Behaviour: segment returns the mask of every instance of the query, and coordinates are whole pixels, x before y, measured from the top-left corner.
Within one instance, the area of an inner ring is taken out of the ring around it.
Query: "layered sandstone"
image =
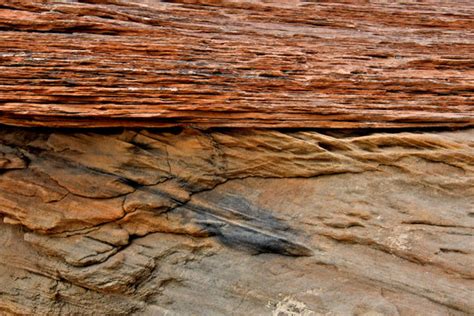
[[[191,0],[169,1],[120,0],[84,1],[59,1],[3,0],[0,5],[0,123],[28,126],[64,127],[107,126],[161,127],[165,126],[226,127],[397,128],[410,127],[473,126],[474,56],[474,7],[469,2],[447,1],[436,3],[366,3],[362,2],[336,3],[318,3],[303,0],[239,1]]]
[[[368,3],[351,1],[343,3],[296,0],[166,0],[0,0],[0,315],[268,315],[279,316],[340,315],[472,315],[474,311],[474,53],[474,7],[465,1]]]
[[[468,315],[473,311],[474,155],[474,130],[414,133],[370,133],[251,130],[200,131],[195,129],[158,130],[114,130],[95,132],[17,129],[4,127],[0,136],[0,212],[3,222],[0,226],[0,310],[7,314],[48,315],[429,315]]]

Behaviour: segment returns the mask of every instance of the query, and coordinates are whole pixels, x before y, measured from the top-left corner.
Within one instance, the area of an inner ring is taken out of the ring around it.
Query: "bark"
[[[201,1],[195,0],[173,1],[54,1],[2,0],[0,12],[0,123],[28,126],[69,127],[109,127],[113,126],[144,127],[183,126],[210,127],[237,126],[241,127],[386,128],[457,126],[473,126],[474,7],[467,2],[447,1],[440,3],[389,4],[361,3],[314,3],[310,1]]]

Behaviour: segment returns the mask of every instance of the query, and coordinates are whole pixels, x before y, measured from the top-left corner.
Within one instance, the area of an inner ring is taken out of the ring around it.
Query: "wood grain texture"
[[[301,0],[248,1],[186,0],[179,1],[127,0],[52,1],[2,0],[0,7],[0,123],[27,126],[74,127],[159,127],[175,125],[188,125],[205,128],[230,126],[247,127],[382,128],[436,127],[443,126],[457,127],[474,125],[474,6],[468,2],[452,1],[417,3],[317,3]]]

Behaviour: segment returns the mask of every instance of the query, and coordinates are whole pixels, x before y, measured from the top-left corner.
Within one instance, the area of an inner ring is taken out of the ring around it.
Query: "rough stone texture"
[[[0,315],[262,315],[285,316],[333,315],[474,315],[474,6],[467,1],[369,3],[365,2],[334,3],[305,0],[41,0],[0,0]],[[66,129],[62,128],[109,127],[101,129]],[[274,127],[298,128],[278,130]]]
[[[1,127],[0,140],[0,313],[10,315],[402,315],[471,315],[474,310],[474,242],[474,130],[388,133],[245,130],[200,131],[196,129],[79,131],[37,130]]]
[[[125,0],[41,0],[0,0],[0,123],[55,127],[111,126],[160,127],[174,125],[208,126],[352,128],[361,127],[398,128],[428,126],[474,126],[474,8],[472,1],[380,2],[350,1],[346,3],[315,2],[310,0]]]

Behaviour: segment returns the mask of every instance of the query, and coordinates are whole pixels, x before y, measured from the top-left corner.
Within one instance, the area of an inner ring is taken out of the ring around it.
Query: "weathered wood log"
[[[104,0],[100,1],[54,1],[2,0],[0,7],[0,123],[27,126],[72,127],[158,127],[180,125],[203,127],[239,126],[244,127],[290,127],[345,128],[363,127],[396,128],[409,127],[474,126],[474,43],[474,7],[467,2],[370,4],[366,3],[314,3],[310,1],[215,1],[211,0],[155,1]]]

